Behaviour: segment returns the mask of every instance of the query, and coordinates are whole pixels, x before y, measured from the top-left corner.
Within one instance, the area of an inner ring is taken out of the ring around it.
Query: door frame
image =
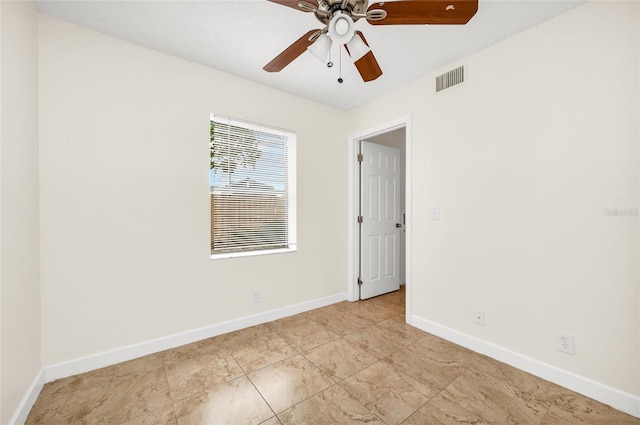
[[[411,323],[412,288],[411,275],[411,246],[412,236],[411,213],[412,209],[411,188],[412,163],[411,116],[405,116],[349,135],[348,168],[348,238],[347,291],[348,301],[357,301],[359,292],[357,281],[359,255],[358,232],[357,220],[359,200],[359,171],[357,159],[360,141],[405,127],[405,151],[406,155],[405,174],[405,184],[404,188],[405,194],[405,257],[406,323]]]

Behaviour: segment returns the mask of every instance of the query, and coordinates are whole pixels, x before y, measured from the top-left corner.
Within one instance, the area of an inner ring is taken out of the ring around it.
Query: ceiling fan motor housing
[[[325,25],[328,25],[337,12],[341,12],[351,17],[355,23],[360,17],[352,15],[365,15],[368,1],[362,0],[347,0],[344,8],[343,6],[344,0],[322,0],[318,2],[318,12],[315,13],[316,18]]]

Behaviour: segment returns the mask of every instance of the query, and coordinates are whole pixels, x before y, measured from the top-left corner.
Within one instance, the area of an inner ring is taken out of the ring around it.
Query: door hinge
[[[363,162],[363,154],[361,153],[360,152],[357,156],[357,161],[359,162]]]
[[[360,287],[363,283],[363,282],[361,278],[359,276],[357,279],[357,283]]]
[[[364,223],[363,222],[363,216],[358,216],[357,218],[357,222],[360,224]]]

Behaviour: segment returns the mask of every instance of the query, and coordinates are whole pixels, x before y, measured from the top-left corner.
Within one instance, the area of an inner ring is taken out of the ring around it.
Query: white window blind
[[[212,115],[211,122],[210,157],[211,216],[211,254],[219,254],[269,250],[296,247],[296,138],[294,133]]]

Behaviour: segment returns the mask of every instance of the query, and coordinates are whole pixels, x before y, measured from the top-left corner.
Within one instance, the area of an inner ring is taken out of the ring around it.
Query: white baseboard
[[[27,390],[22,398],[9,422],[10,425],[23,425],[25,422],[31,409],[35,403],[45,383],[43,369],[40,369],[37,374],[32,383]]]
[[[411,315],[411,325],[454,343],[502,362],[569,389],[605,404],[630,415],[640,418],[640,397],[625,392],[546,363],[464,333],[417,316]]]
[[[297,304],[206,326],[127,346],[44,367],[44,382],[51,382],[55,380],[91,371],[162,351],[230,332],[268,322],[346,300],[347,293],[338,294]]]

